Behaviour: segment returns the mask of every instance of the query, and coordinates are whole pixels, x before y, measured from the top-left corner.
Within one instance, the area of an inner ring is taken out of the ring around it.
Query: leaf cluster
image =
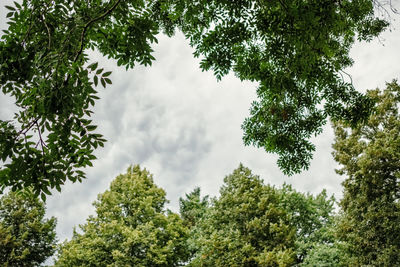
[[[259,84],[257,91],[258,100],[253,102],[250,111],[250,117],[246,119],[242,125],[245,144],[264,148],[268,152],[279,154],[278,164],[284,173],[290,175],[308,168],[315,146],[308,140],[321,132],[328,116],[334,119],[342,119],[354,123],[366,118],[372,106],[369,98],[357,92],[351,83],[345,79],[344,69],[352,65],[349,51],[356,38],[360,40],[368,40],[377,35],[387,27],[387,22],[374,16],[374,1],[369,0],[353,1],[349,0],[343,1],[318,0],[308,1],[262,1],[246,0],[237,1],[215,0],[211,1],[176,1],[175,12],[180,13],[181,19],[180,27],[195,49],[194,55],[201,58],[201,70],[213,70],[218,80],[232,70],[240,79],[253,81]]]

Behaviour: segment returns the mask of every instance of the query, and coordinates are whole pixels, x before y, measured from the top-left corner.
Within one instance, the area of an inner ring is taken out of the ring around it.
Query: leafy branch
[[[75,56],[74,61],[75,62],[77,61],[83,50],[84,46],[84,40],[87,30],[91,24],[102,19],[108,15],[117,7],[121,0],[117,0],[111,8],[101,15],[91,20],[85,25],[81,34],[80,47],[80,48]]]
[[[26,135],[27,132],[36,124],[37,124],[38,118],[36,118],[36,119],[29,123],[27,127],[23,128],[16,134],[16,138],[18,138],[21,134]]]

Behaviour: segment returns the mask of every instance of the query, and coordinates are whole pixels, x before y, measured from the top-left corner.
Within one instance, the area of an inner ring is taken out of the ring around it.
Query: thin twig
[[[340,71],[347,75],[350,79],[351,85],[354,86],[352,78],[352,76],[346,72],[342,70]]]
[[[40,129],[39,125],[36,120],[36,122],[35,123],[38,131],[39,137],[39,141],[37,142],[40,142],[42,154],[42,167],[43,175],[46,176],[47,172],[45,168],[45,163],[46,165],[45,159],[45,155],[44,146],[47,147],[44,141],[43,140]]]
[[[35,120],[28,124],[29,125],[25,128],[23,128],[17,133],[17,137],[22,134],[26,135],[25,134],[33,127],[33,124],[34,126],[36,122],[37,124],[38,119],[35,119]]]
[[[47,30],[48,34],[48,40],[49,38],[48,43],[48,48],[50,51],[51,45],[51,35],[50,30],[46,22],[45,18],[43,14],[41,14],[43,19],[43,22]]]
[[[36,120],[36,124],[35,122],[38,132],[39,136],[39,140],[41,144],[42,149],[43,151],[43,147],[44,145],[47,149],[47,146],[42,137],[40,127],[38,123],[37,122]]]
[[[24,37],[22,41],[22,45],[25,46],[23,45],[27,42],[26,41],[30,34],[32,27],[33,22],[32,18],[35,11],[37,7],[35,6],[31,12],[30,13],[29,22],[29,26],[27,32],[26,32]]]
[[[120,2],[122,0],[117,0],[112,7],[103,14],[98,17],[91,20],[85,25],[81,34],[80,48],[75,56],[74,61],[75,63],[83,51],[84,44],[84,40],[86,32],[89,26],[93,23],[97,21],[102,19],[112,12],[117,6]]]

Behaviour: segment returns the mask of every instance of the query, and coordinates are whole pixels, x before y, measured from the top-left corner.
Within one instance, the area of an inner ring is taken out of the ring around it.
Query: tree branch
[[[38,119],[36,119],[34,120],[28,124],[29,125],[25,128],[22,128],[17,134],[17,139],[19,135],[23,134],[25,135],[35,124],[36,122],[37,124]]]
[[[86,32],[90,25],[97,21],[102,19],[111,13],[117,6],[120,2],[122,0],[117,0],[111,8],[104,13],[98,17],[91,20],[85,25],[81,34],[80,48],[75,56],[74,61],[75,62],[77,61],[83,50],[84,44],[84,40]]]
[[[51,35],[50,30],[46,22],[45,18],[43,14],[41,14],[42,18],[43,18],[43,22],[47,30],[48,36],[48,48],[50,51],[51,45]]]

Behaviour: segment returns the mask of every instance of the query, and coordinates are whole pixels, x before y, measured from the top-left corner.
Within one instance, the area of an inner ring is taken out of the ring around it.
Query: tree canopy
[[[197,189],[186,195],[186,199],[180,199],[182,217],[190,223],[190,236],[188,240],[188,246],[192,257],[189,266],[289,266],[301,264],[313,248],[319,245],[330,245],[334,243],[333,236],[327,231],[331,231],[333,222],[333,199],[329,199],[324,191],[316,196],[298,192],[288,185],[278,188],[269,185],[265,185],[259,176],[252,174],[250,170],[241,164],[233,173],[225,177],[224,183],[220,189],[220,196],[215,198],[208,202],[206,197],[200,199],[200,191]]]
[[[348,252],[352,260],[350,265],[393,266],[400,265],[400,139],[399,135],[400,127],[399,105],[400,101],[400,87],[397,82],[387,83],[387,88],[381,92],[379,89],[368,91],[368,95],[376,102],[375,110],[367,122],[351,129],[346,122],[339,121],[334,124],[336,138],[333,146],[334,150],[334,156],[341,166],[337,173],[347,176],[343,183],[344,195],[340,203],[343,210],[343,215],[338,229],[340,238],[348,243]]]
[[[279,196],[274,188],[264,185],[259,177],[252,174],[250,170],[241,164],[232,174],[224,178],[224,183],[220,190],[220,197],[214,200],[212,206],[204,215],[191,237],[197,249],[194,257],[189,266],[288,266],[295,262],[294,244],[295,238],[295,229],[289,222],[289,217],[285,210],[279,206]]]
[[[276,189],[279,196],[279,202],[281,207],[286,211],[289,216],[289,222],[296,230],[295,248],[296,258],[296,263],[301,264],[313,249],[318,246],[331,245],[335,242],[334,231],[334,224],[335,220],[334,215],[334,206],[335,200],[333,196],[329,198],[325,190],[315,196],[308,193],[299,192],[293,189],[290,185],[284,184],[282,188]]]
[[[0,187],[10,187],[14,190],[30,186],[44,197],[52,187],[59,190],[66,180],[79,181],[85,177],[82,168],[92,165],[95,149],[104,145],[105,139],[95,131],[96,127],[90,118],[97,96],[95,86],[111,84],[110,73],[88,57],[88,49],[95,49],[128,69],[138,64],[150,65],[154,59],[151,45],[157,42],[157,34],[163,32],[171,36],[177,28],[182,31],[195,49],[194,56],[202,58],[201,70],[213,70],[218,80],[232,70],[240,79],[258,82],[259,86],[257,90],[258,100],[252,103],[250,115],[242,125],[245,145],[252,144],[279,155],[278,164],[284,173],[291,175],[309,167],[314,147],[309,138],[320,133],[327,118],[342,119],[354,124],[368,116],[372,106],[370,99],[355,90],[343,70],[352,64],[349,51],[355,39],[368,41],[384,30],[389,23],[375,15],[374,0],[341,1],[321,0],[302,1],[296,0],[279,1],[240,0],[236,1],[218,0],[209,1],[165,0],[148,1],[140,0],[83,1],[55,0],[56,1],[26,0],[7,7],[8,28],[0,39],[0,86],[3,93],[13,96],[19,109],[14,118],[0,120],[0,158],[3,163],[0,170]]]
[[[56,248],[56,220],[54,217],[50,218],[45,218],[45,204],[37,198],[32,192],[26,190],[23,192],[11,192],[1,196],[0,201],[0,265],[6,267],[40,266],[48,257],[52,256]]]
[[[184,244],[187,238],[188,230],[178,215],[166,210],[164,206],[167,201],[165,197],[165,191],[154,184],[151,173],[137,166],[129,167],[126,174],[121,174],[112,181],[110,189],[98,196],[98,200],[94,204],[97,215],[89,217],[86,224],[80,226],[81,233],[75,230],[71,240],[64,242],[61,246],[55,266],[169,266],[179,266],[187,259],[188,254]]]

